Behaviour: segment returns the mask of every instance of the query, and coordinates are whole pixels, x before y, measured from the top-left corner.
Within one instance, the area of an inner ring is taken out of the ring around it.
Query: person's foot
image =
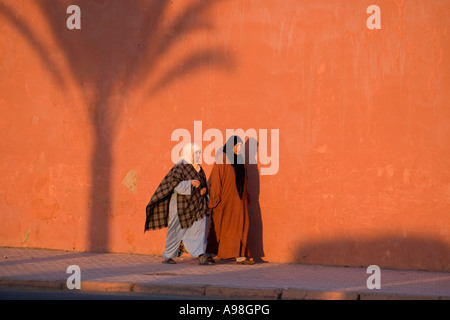
[[[255,261],[253,259],[245,258],[245,259],[237,261],[237,264],[246,265],[251,265],[255,264]]]
[[[212,258],[208,258],[203,254],[199,256],[199,265],[213,265],[214,263],[214,262],[210,260],[214,260]]]
[[[176,261],[171,258],[163,258],[165,259],[161,262],[164,264],[176,264]]]

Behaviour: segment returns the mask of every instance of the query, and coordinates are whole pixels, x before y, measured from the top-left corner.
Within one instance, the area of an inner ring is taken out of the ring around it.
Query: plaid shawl
[[[146,219],[144,232],[148,230],[154,230],[163,228],[168,226],[169,203],[175,187],[181,182],[187,180],[199,180],[201,184],[199,188],[192,187],[190,196],[177,194],[177,210],[182,230],[191,227],[193,223],[208,214],[208,206],[206,198],[206,194],[201,197],[200,191],[203,187],[207,187],[206,176],[202,168],[198,173],[191,164],[181,161],[172,168],[164,178],[151,198],[146,208]]]

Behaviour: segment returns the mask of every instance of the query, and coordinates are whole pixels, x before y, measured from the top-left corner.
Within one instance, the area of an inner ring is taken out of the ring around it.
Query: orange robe
[[[206,252],[212,254],[216,254],[218,258],[228,259],[243,256],[248,257],[247,238],[249,226],[248,203],[249,199],[248,190],[248,181],[247,170],[245,166],[245,181],[242,199],[240,199],[236,186],[234,169],[231,164],[226,164],[226,156],[224,153],[223,158],[223,164],[219,164],[215,163],[210,176],[210,186],[209,193],[210,197],[209,208],[213,208],[211,218],[210,227],[208,235]]]

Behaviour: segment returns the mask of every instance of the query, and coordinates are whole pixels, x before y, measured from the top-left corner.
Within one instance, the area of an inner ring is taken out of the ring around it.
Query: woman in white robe
[[[174,191],[170,198],[169,207],[168,228],[163,256],[164,258],[163,263],[170,264],[176,264],[174,258],[179,256],[179,249],[182,242],[185,249],[192,257],[199,257],[199,264],[204,265],[210,265],[213,263],[205,257],[207,217],[203,216],[200,220],[195,221],[192,226],[186,229],[182,229],[178,215],[177,200],[178,195],[190,196],[195,191],[194,188],[200,188],[200,194],[205,195],[207,191],[206,184],[206,178],[199,162],[201,154],[201,149],[197,144],[189,143],[183,148],[182,155],[182,160],[187,164],[191,164],[198,174],[198,179],[185,180],[180,182],[174,189]],[[200,180],[204,180],[202,184]]]

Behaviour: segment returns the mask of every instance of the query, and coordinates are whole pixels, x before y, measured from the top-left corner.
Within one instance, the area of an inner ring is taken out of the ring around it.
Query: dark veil
[[[236,186],[240,199],[242,199],[243,189],[244,191],[245,178],[245,174],[244,159],[241,154],[238,155],[234,153],[234,146],[239,143],[244,144],[241,138],[237,136],[231,136],[223,147],[223,152],[226,153],[227,157],[234,169],[235,173],[236,182]],[[244,146],[242,146],[243,151]]]

